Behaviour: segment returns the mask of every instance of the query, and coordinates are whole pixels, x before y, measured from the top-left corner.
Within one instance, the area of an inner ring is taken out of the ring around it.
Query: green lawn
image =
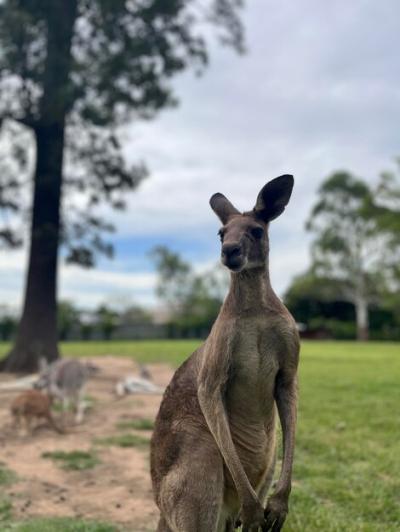
[[[290,514],[285,527],[286,532],[355,532],[400,531],[400,344],[371,342],[367,344],[348,342],[304,342],[302,347],[300,373],[300,403],[295,472]],[[65,355],[89,357],[93,355],[112,354],[132,357],[141,362],[167,361],[176,367],[199,343],[195,341],[143,341],[139,342],[110,342],[64,343],[61,350]],[[7,347],[0,344],[0,355]]]

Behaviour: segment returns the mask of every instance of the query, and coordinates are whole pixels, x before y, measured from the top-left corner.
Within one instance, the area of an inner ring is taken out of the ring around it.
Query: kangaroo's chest
[[[232,365],[228,395],[228,406],[233,416],[237,416],[250,418],[260,422],[272,412],[274,405],[274,391],[276,375],[279,368],[278,358],[279,346],[279,339],[276,333],[269,325],[266,319],[243,319],[238,321],[235,330],[231,356]]]

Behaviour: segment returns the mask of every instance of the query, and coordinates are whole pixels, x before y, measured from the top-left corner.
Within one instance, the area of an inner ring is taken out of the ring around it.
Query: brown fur
[[[29,432],[32,428],[32,421],[40,419],[45,419],[53,429],[60,433],[64,431],[56,424],[52,416],[51,409],[52,400],[51,400],[50,396],[38,390],[33,389],[25,391],[16,397],[11,404],[11,412],[16,428],[20,427],[24,424]]]
[[[211,205],[224,224],[220,232],[222,241],[222,261],[232,271],[230,290],[207,340],[176,372],[164,395],[156,422],[151,448],[151,470],[155,500],[161,511],[158,532],[229,532],[239,518],[245,530],[280,531],[286,516],[291,483],[296,415],[299,340],[294,320],[271,288],[268,271],[268,222],[280,214],[289,200],[293,181],[291,176],[283,176],[267,184],[260,193],[254,211],[241,214],[220,194],[212,196]],[[284,451],[280,478],[264,509],[274,470],[276,453],[275,437],[276,411],[279,415],[283,432]]]

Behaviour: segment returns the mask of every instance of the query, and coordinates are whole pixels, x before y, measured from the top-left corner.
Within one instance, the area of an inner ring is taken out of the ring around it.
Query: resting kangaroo
[[[289,201],[293,186],[293,176],[283,175],[267,183],[260,192],[253,210],[242,214],[220,193],[213,195],[209,203],[223,224],[219,232],[222,241],[221,260],[231,272],[230,289],[208,338],[176,372],[164,395],[157,418],[151,446],[151,472],[155,499],[161,514],[157,532],[229,532],[240,520],[244,531],[280,531],[287,515],[291,481],[295,437],[299,340],[294,320],[271,288],[268,270],[268,223],[282,213]],[[267,502],[267,494],[272,481],[276,457],[276,409],[279,415],[283,433],[283,460],[279,479]]]

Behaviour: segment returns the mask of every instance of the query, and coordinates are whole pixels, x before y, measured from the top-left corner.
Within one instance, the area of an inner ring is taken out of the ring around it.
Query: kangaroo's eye
[[[218,232],[219,237],[222,243],[224,236],[224,230],[222,229],[221,228]]]
[[[264,234],[264,230],[260,227],[256,227],[251,229],[251,233],[252,237],[258,240],[262,238]]]

